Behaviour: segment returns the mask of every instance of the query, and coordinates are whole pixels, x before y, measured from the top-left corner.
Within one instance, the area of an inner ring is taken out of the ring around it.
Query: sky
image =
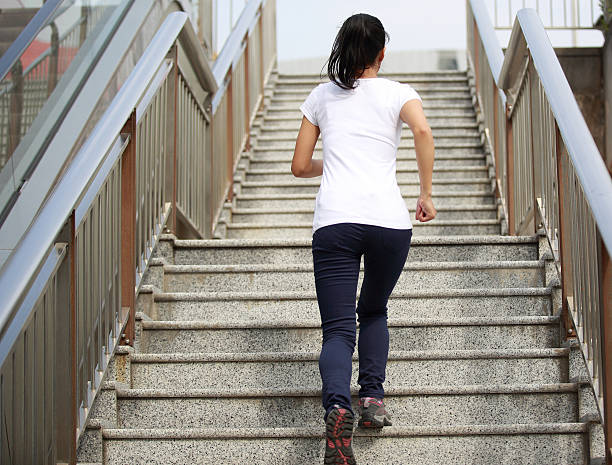
[[[378,16],[391,38],[386,51],[466,49],[466,0],[277,0],[278,60],[283,61],[328,56],[335,36],[343,21],[352,14],[363,12]],[[500,23],[511,24],[515,12],[524,5],[533,8],[540,4],[542,19],[547,26],[551,21],[557,26],[572,15],[563,8],[569,9],[570,1],[553,0],[554,9],[550,11],[549,3],[535,0],[484,0],[493,17],[494,3],[498,1],[498,16]],[[591,16],[600,14],[597,0],[579,0],[578,4],[581,11],[579,22],[586,27],[592,25]],[[602,46],[603,36],[598,30],[576,32],[578,44],[584,46]],[[548,33],[555,46],[572,46],[573,36],[568,32],[553,31]],[[498,36],[503,46],[507,43],[511,31],[499,31]]]
[[[282,61],[313,57],[327,56],[338,30],[346,18],[356,13],[367,13],[378,17],[391,37],[387,47],[388,51],[436,49],[464,49],[466,40],[465,11],[465,0],[310,0],[306,1],[292,0],[277,0],[278,60]]]

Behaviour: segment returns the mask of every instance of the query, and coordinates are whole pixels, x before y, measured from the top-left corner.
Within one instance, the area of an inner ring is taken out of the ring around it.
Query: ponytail
[[[327,65],[327,72],[329,79],[343,89],[352,89],[356,87],[355,82],[363,73],[365,69],[373,65],[379,53],[384,47],[389,37],[379,19],[370,15],[362,13],[351,16],[344,22],[335,39]]]

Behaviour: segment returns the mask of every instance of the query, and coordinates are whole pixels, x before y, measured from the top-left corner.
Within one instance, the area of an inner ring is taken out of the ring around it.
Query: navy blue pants
[[[352,359],[356,337],[356,313],[360,326],[358,348],[360,397],[373,397],[381,399],[385,396],[383,387],[389,348],[389,337],[387,325],[387,302],[404,266],[410,245],[412,229],[393,229],[376,226],[351,223],[340,223],[317,229],[313,235],[312,246],[316,289],[322,324],[323,341],[319,364],[322,381],[322,400],[326,415],[336,405],[351,410],[350,384],[352,371]],[[357,310],[355,304],[362,254],[364,258],[364,275]]]

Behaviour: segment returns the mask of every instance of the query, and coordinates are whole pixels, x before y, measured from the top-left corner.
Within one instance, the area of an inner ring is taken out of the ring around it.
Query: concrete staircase
[[[234,200],[226,205],[217,229],[218,240],[178,240],[172,235],[163,235],[139,298],[138,329],[134,348],[121,348],[114,360],[80,447],[80,461],[110,464],[321,464],[324,447],[320,383],[317,362],[321,336],[310,249],[311,223],[318,180],[293,179],[289,167],[300,118],[298,107],[316,82],[314,77],[275,76],[268,86],[265,109],[255,122],[252,151],[240,162]],[[440,215],[433,223],[415,225],[413,243],[405,269],[389,303],[390,351],[385,398],[395,423],[381,432],[356,430],[354,444],[359,464],[595,464],[604,451],[599,416],[579,348],[560,340],[557,280],[545,237],[504,237],[492,188],[489,159],[484,150],[468,74],[452,72],[391,77],[411,83],[420,92],[437,144],[433,194]],[[398,154],[398,180],[412,212],[419,192],[412,138],[406,128]]]

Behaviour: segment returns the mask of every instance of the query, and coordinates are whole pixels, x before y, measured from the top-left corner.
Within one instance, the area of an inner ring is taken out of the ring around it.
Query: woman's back
[[[355,222],[399,229],[408,229],[412,227],[407,209],[402,199],[395,177],[397,148],[400,141],[402,123],[399,112],[406,101],[419,98],[418,94],[408,85],[381,78],[358,78],[356,89],[343,89],[331,82],[320,85],[314,89],[301,107],[306,118],[320,129],[323,142],[323,154],[324,166],[321,186],[317,199],[313,229],[340,222]]]

